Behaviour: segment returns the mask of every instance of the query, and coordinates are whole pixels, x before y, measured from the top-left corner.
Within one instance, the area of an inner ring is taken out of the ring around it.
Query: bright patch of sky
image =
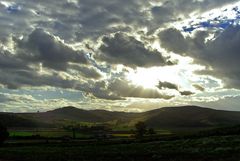
[[[80,101],[84,99],[84,96],[82,92],[81,91],[71,90],[67,90],[55,88],[43,89],[33,89],[35,88],[30,89],[26,89],[12,90],[4,88],[2,88],[1,90],[0,88],[0,93],[10,94],[21,95],[29,95],[33,97],[33,98],[37,100],[58,99],[65,99],[73,101]]]
[[[191,32],[197,29],[211,28],[216,29],[225,29],[230,26],[233,25],[240,25],[240,2],[230,6],[219,9],[215,9],[211,11],[207,12],[200,16],[194,16],[189,20],[185,21],[181,26],[181,29],[185,32]]]
[[[19,5],[15,3],[11,2],[3,1],[4,2],[0,2],[0,4],[2,4],[5,8],[8,13],[16,13],[22,10],[22,7]]]

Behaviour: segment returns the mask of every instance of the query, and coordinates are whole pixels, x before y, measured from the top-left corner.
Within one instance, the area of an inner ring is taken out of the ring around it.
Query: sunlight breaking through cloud
[[[240,84],[240,71],[238,66],[240,34],[240,2],[235,0],[220,0],[205,1],[185,0],[179,1],[171,0],[167,1],[123,0],[104,1],[90,0],[39,1],[29,0],[0,1],[0,97],[1,111],[33,111],[40,108],[44,110],[51,109],[55,106],[68,105],[78,106],[87,109],[95,108],[125,111],[142,111],[159,107],[186,104],[208,105],[212,107],[217,104],[221,108],[227,107],[225,101],[232,100],[237,101]],[[237,103],[233,103],[233,109],[239,110]],[[135,106],[139,100],[143,108]]]

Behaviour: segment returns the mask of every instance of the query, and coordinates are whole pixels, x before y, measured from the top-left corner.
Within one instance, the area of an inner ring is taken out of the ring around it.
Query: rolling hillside
[[[30,118],[32,117],[26,117],[18,114],[12,113],[0,113],[0,124],[3,124],[4,126],[11,127],[53,127],[52,125],[41,121],[36,119],[36,120]]]
[[[240,112],[225,111],[209,109],[210,108],[205,108],[194,106],[186,106],[182,107],[179,107],[163,108],[146,112],[147,113],[144,113],[146,119],[146,123],[151,126],[156,127],[174,127],[172,128],[181,127],[205,127],[226,126],[240,124]]]
[[[134,113],[117,112],[113,112],[102,110],[84,110],[69,106],[70,107],[65,107],[46,112],[40,113],[29,113],[15,114],[19,117],[25,118],[31,120],[35,122],[41,122],[53,125],[58,125],[75,122],[76,123],[84,122],[85,123],[100,123],[113,122],[127,123],[131,121],[133,119],[140,114]]]
[[[61,126],[67,122],[70,123],[78,123],[82,122],[89,123],[102,123],[117,122],[118,124],[122,124],[132,126],[139,121],[145,121],[149,127],[160,128],[184,128],[207,127],[214,127],[235,125],[240,124],[240,112],[226,111],[215,110],[211,109],[194,106],[185,106],[181,107],[167,107],[140,113],[113,112],[109,111],[101,110],[84,110],[73,107],[66,107],[46,112],[40,113],[0,113],[0,123],[4,124],[10,127],[32,127],[36,126],[41,127],[54,127]]]

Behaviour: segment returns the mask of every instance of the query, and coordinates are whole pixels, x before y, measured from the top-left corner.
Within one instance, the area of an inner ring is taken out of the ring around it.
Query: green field
[[[13,130],[15,131],[10,131],[10,137],[24,137],[37,136],[49,138],[56,138],[66,136],[72,137],[73,136],[72,132],[68,131],[50,131],[52,130],[46,131],[42,131],[30,130],[26,131],[22,130]],[[89,135],[80,133],[76,133],[76,137],[79,138],[87,138],[91,136]]]
[[[50,129],[46,130],[27,129],[29,130],[23,129],[21,130],[11,130],[9,131],[10,135],[10,137],[14,138],[15,137],[27,137],[38,136],[46,138],[58,138],[66,136],[72,137],[73,135],[74,134],[70,131],[62,130],[54,130]],[[113,137],[118,137],[125,138],[134,137],[134,133],[131,131],[127,131],[113,131],[111,135]],[[76,132],[76,138],[82,139],[86,139],[94,136],[92,135],[94,134],[86,134],[78,132]],[[156,134],[161,135],[171,135],[172,133],[171,131],[167,130],[156,130]]]
[[[75,139],[65,140],[57,137],[65,136],[67,135],[71,136],[73,132],[57,129],[14,129],[10,130],[10,138],[0,149],[0,160],[19,161],[99,161],[180,161],[240,161],[240,126],[229,127],[205,130],[203,131],[192,131],[189,129],[184,129],[180,132],[177,128],[173,134],[173,130],[156,130],[157,134],[153,135],[146,135],[140,138],[135,138],[132,131],[114,131],[117,133],[112,133],[113,137],[100,139],[92,137],[88,138],[89,135],[77,133],[77,138]],[[37,134],[40,135],[40,138],[34,138],[31,136]],[[15,136],[22,136],[20,137],[13,137]],[[85,137],[85,139],[80,139]]]
[[[101,161],[118,161],[123,160],[128,161],[153,161],[157,160],[170,161],[193,161],[191,160],[200,161],[240,161],[240,136],[234,135],[232,136],[221,136],[207,137],[195,139],[184,139],[169,141],[156,141],[144,143],[137,142],[129,144],[122,143],[113,145],[110,143],[102,142],[98,142],[81,145],[80,143],[59,143],[35,145],[6,145],[0,148],[0,159],[23,161],[79,161],[83,160],[88,161],[94,160]]]

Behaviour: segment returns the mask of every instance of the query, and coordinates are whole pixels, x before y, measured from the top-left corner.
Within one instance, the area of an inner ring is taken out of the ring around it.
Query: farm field
[[[159,160],[170,161],[174,161],[185,160],[190,161],[194,160],[199,161],[205,160],[210,161],[238,161],[240,158],[240,135],[231,135],[229,136],[216,136],[199,138],[191,139],[180,139],[169,141],[154,141],[143,143],[139,140],[128,144],[124,143],[115,144],[111,144],[111,142],[101,141],[96,142],[82,145],[77,143],[73,144],[71,142],[67,143],[40,144],[17,145],[7,144],[3,147],[0,148],[0,159],[22,161],[53,161],[60,160],[65,161],[94,160],[103,161],[122,160],[141,161],[145,160],[152,161]]]
[[[26,137],[37,136],[47,138],[55,138],[67,136],[72,137],[72,135],[73,135],[71,131],[62,130],[50,129],[39,130],[35,129],[31,129],[25,130],[27,129],[24,129],[20,130],[9,130],[10,136],[11,137]],[[80,133],[76,133],[76,137],[79,138],[88,138],[89,136],[90,135]]]
[[[62,129],[54,129],[48,128],[50,129],[44,129],[31,128],[27,129],[10,129],[9,132],[11,138],[20,137],[32,137],[37,136],[45,138],[58,138],[66,136],[70,137],[74,136],[73,135],[72,131],[70,131]],[[130,137],[134,136],[134,132],[130,130],[115,130],[111,131],[111,136],[116,137]],[[85,139],[93,137],[93,134],[89,134],[78,132],[76,132],[76,138],[83,139]],[[161,135],[170,135],[174,133],[169,130],[155,130],[156,134]]]

